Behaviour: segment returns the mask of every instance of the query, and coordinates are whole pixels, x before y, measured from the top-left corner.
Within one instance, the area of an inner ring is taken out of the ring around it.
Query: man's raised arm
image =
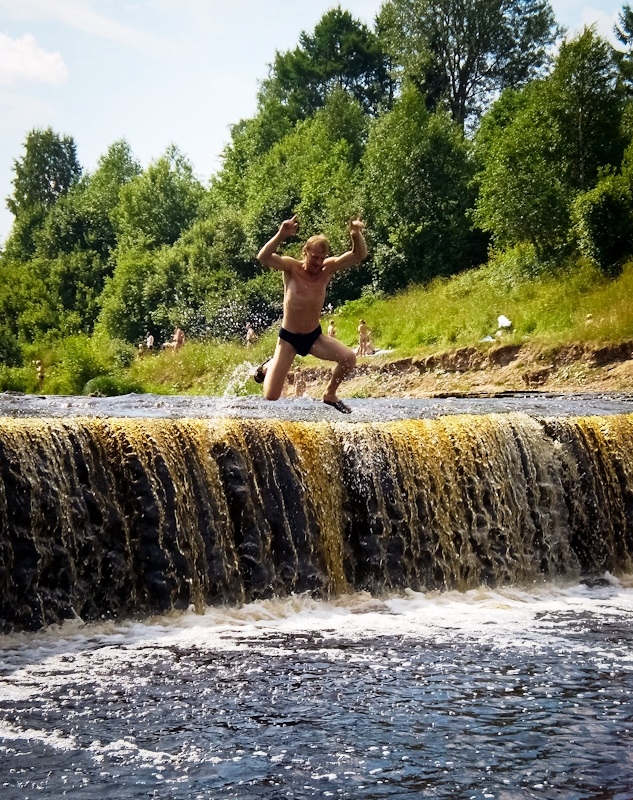
[[[367,246],[363,234],[364,223],[359,219],[350,221],[349,229],[352,242],[352,249],[334,259],[334,270],[336,271],[357,265],[364,261],[368,254]]]
[[[264,265],[272,268],[281,270],[286,269],[288,257],[281,256],[277,252],[278,249],[285,240],[296,233],[298,226],[296,215],[290,219],[283,222],[278,231],[261,249],[257,255],[257,259]]]

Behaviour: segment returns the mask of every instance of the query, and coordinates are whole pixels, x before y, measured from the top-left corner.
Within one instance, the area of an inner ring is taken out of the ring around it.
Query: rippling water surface
[[[504,800],[531,798],[633,799],[633,580],[607,578],[602,585],[541,586],[534,589],[405,595],[378,600],[358,594],[327,603],[301,597],[252,604],[239,609],[208,609],[203,617],[192,613],[143,621],[84,626],[78,621],[39,633],[0,637],[0,796],[5,800],[33,798],[160,798],[166,800],[205,798],[498,798]]]
[[[535,416],[603,415],[633,412],[633,394],[615,393],[554,394],[540,392],[507,393],[491,397],[461,396],[425,399],[348,399],[353,414],[343,415],[313,398],[285,398],[275,402],[264,401],[259,395],[218,397],[200,396],[127,395],[109,398],[78,396],[53,396],[0,393],[0,416],[21,417],[99,416],[108,417],[180,418],[190,417],[199,418],[229,417],[236,418],[274,418],[286,420],[327,420],[339,422],[380,422],[402,419],[432,418],[445,414],[476,414],[520,412]]]

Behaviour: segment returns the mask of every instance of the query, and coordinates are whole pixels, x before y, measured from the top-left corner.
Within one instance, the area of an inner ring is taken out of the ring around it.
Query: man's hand
[[[295,214],[293,217],[287,220],[283,221],[279,229],[279,234],[285,239],[295,235],[297,231],[298,227],[298,222]]]
[[[365,223],[359,218],[350,220],[349,227],[350,234],[358,233],[362,233],[365,226]]]

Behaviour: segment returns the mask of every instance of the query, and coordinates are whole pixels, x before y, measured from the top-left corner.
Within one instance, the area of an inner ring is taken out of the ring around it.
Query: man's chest
[[[328,276],[324,273],[319,273],[315,275],[298,272],[289,277],[286,283],[286,291],[298,298],[305,299],[320,297],[325,293],[329,280]]]

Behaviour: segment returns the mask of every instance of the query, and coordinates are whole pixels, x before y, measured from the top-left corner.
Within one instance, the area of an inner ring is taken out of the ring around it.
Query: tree
[[[252,252],[256,252],[278,227],[281,221],[296,213],[301,221],[301,232],[321,232],[328,236],[335,250],[348,245],[346,222],[351,214],[358,210],[358,160],[365,131],[364,118],[356,102],[341,92],[336,92],[312,118],[297,124],[292,132],[279,142],[262,158],[253,164],[248,173],[247,200],[244,209],[245,226]]]
[[[28,260],[35,252],[35,236],[45,220],[48,211],[63,196],[67,194],[80,178],[81,168],[77,159],[74,140],[67,136],[61,137],[50,128],[44,130],[34,129],[27,136],[24,147],[25,152],[22,158],[14,161],[13,195],[6,199],[7,206],[16,219],[6,247],[6,251],[11,259]]]
[[[617,50],[614,53],[620,72],[621,79],[626,91],[629,95],[633,94],[633,11],[629,5],[625,4],[618,17],[618,21],[614,27],[614,33],[619,42],[625,47],[624,52]]]
[[[252,252],[246,257],[245,234],[237,211],[222,209],[212,216],[197,219],[174,244],[149,251],[143,247],[119,252],[113,277],[108,281],[101,298],[102,308],[97,327],[112,336],[132,342],[137,341],[148,327],[160,338],[169,338],[176,325],[185,328],[188,336],[202,338],[212,335],[228,338],[238,336],[244,331],[246,319],[265,319],[272,323],[271,308],[278,312],[277,292],[268,290],[258,279],[260,271],[255,268]]]
[[[88,185],[89,192],[96,197],[110,214],[117,205],[121,187],[141,173],[141,166],[132,153],[129,143],[123,138],[114,142],[98,160],[97,169],[89,176]]]
[[[46,209],[39,205],[29,208],[22,209],[19,216],[15,218],[11,231],[5,243],[2,259],[6,261],[26,262],[35,255],[36,247],[35,240],[43,225],[47,215]]]
[[[584,190],[594,185],[600,169],[606,165],[619,166],[626,144],[621,129],[623,110],[623,98],[618,85],[618,77],[613,48],[589,26],[575,38],[562,43],[552,74],[545,83],[548,95],[544,98],[551,123],[558,132],[558,155],[565,167],[567,181],[574,190]]]
[[[490,120],[485,115],[475,139],[477,160],[484,166],[479,175],[479,191],[474,218],[482,229],[491,233],[496,247],[510,247],[521,242],[529,242],[534,246],[539,258],[545,259],[565,245],[569,224],[570,187],[565,182],[561,162],[553,155],[560,151],[558,134],[545,110],[545,87],[541,82],[527,87],[518,98],[513,94],[504,94],[488,113],[495,118]]]
[[[47,280],[51,295],[57,297],[64,314],[75,314],[77,331],[91,332],[98,312],[97,300],[113,267],[109,257],[117,243],[112,214],[119,202],[120,191],[123,185],[140,172],[140,167],[131,155],[129,145],[123,140],[114,143],[100,159],[94,173],[83,177],[49,209],[40,227],[33,236],[36,247],[36,256],[42,256],[50,262]]]
[[[494,95],[508,87],[518,88],[539,75],[547,60],[547,51],[559,34],[548,0],[387,0],[376,22],[381,41],[399,67],[400,78],[412,80],[427,99],[432,109],[446,101],[454,120],[463,127],[466,122],[476,120]]]
[[[119,202],[121,188],[141,172],[140,166],[131,153],[128,143],[124,140],[119,140],[110,146],[105,155],[100,157],[95,172],[82,178],[49,210],[41,230],[37,235],[37,248],[40,253],[50,258],[55,258],[62,253],[90,250],[97,254],[101,259],[106,260],[116,245],[116,233],[112,219],[113,213]]]
[[[633,198],[629,181],[624,175],[607,175],[600,180],[595,188],[579,194],[575,199],[572,208],[572,218],[574,225],[574,233],[581,253],[592,260],[606,275],[615,276],[621,271],[622,264],[633,254]]]
[[[182,260],[191,270],[202,273],[222,269],[231,269],[242,279],[246,280],[252,278],[256,269],[252,251],[249,252],[240,209],[224,208],[216,211],[195,221],[183,235],[178,245]]]
[[[110,337],[131,342],[137,341],[144,333],[150,320],[149,311],[145,302],[145,286],[154,266],[155,257],[153,253],[144,248],[129,248],[119,254],[113,275],[107,281],[100,299],[101,310],[95,331],[104,330]]]
[[[17,219],[23,211],[37,206],[50,207],[76,183],[81,174],[81,168],[77,159],[75,142],[71,137],[58,135],[50,128],[44,130],[34,129],[27,136],[24,147],[25,153],[21,160],[14,160],[13,195],[7,199],[7,207]]]
[[[447,275],[471,265],[470,250],[473,238],[467,212],[474,199],[470,186],[474,171],[469,152],[469,147],[460,130],[444,111],[429,113],[423,97],[413,86],[408,86],[390,111],[373,123],[363,161],[364,175],[365,209],[374,247],[374,283],[377,288],[391,292],[414,282],[423,282],[437,275]]]
[[[222,170],[212,178],[209,200],[225,207],[240,208],[245,204],[247,188],[245,178],[250,167],[261,158],[279,141],[293,129],[286,112],[278,102],[270,98],[260,98],[259,108],[256,116],[250,119],[242,120],[231,128],[231,141],[222,154]]]
[[[228,296],[246,280],[255,274],[254,258],[245,259],[245,235],[237,213],[225,210],[211,217],[197,220],[175,245],[157,253],[153,269],[147,274],[143,290],[144,302],[154,327],[163,335],[177,324],[186,327],[189,336],[202,337],[209,334],[211,322],[208,311],[214,298],[218,309],[224,308],[228,317]]]
[[[119,247],[124,248],[142,246],[152,249],[167,244],[173,244],[194,220],[204,193],[203,187],[195,177],[190,163],[173,144],[162,157],[150,164],[146,170],[132,179],[121,188],[119,203],[111,214],[117,231]]]
[[[77,250],[67,253],[61,253],[50,262],[46,282],[52,297],[56,298],[60,311],[75,320],[75,332],[91,333],[100,310],[100,299],[107,276],[112,272],[95,251],[88,250]]]
[[[520,95],[505,93],[483,121],[475,138],[478,160],[482,165],[475,218],[482,228],[492,233],[496,245],[506,247],[526,241],[533,244],[539,257],[543,259],[562,254],[569,241],[571,204],[578,193],[594,186],[604,169],[619,167],[623,155],[624,141],[620,129],[623,107],[609,46],[589,28],[562,46],[550,76],[525,88]]]
[[[10,367],[17,366],[21,366],[23,362],[22,354],[20,346],[16,336],[6,326],[0,325],[0,363]]]
[[[267,98],[275,98],[286,110],[291,122],[306,118],[325,105],[327,99],[334,90],[343,90],[358,101],[365,112],[375,114],[389,92],[389,78],[387,73],[385,56],[375,35],[340,6],[327,12],[315,27],[313,34],[301,33],[300,44],[295,50],[276,54],[269,78],[263,82],[259,104],[265,103]]]
[[[56,297],[52,295],[46,281],[49,264],[41,259],[35,259],[27,263],[4,261],[0,264],[0,317],[4,327],[21,343],[31,343],[46,336],[52,330],[58,331],[60,324],[59,310]]]

